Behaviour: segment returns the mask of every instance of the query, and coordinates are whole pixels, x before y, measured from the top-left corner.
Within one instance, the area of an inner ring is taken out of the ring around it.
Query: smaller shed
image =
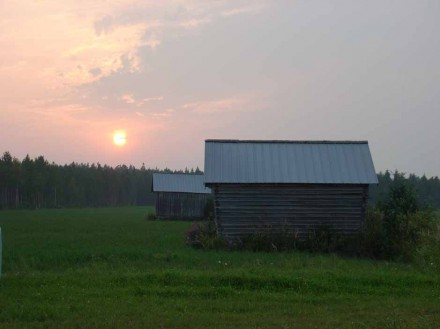
[[[152,189],[155,194],[155,206],[157,219],[182,219],[186,220],[203,218],[205,213],[205,209],[208,201],[211,196],[211,189],[204,186],[204,174],[175,174],[153,173]]]

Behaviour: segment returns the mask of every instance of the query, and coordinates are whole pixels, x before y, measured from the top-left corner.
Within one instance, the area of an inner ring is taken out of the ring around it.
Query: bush
[[[236,249],[241,249],[253,251],[262,251],[267,252],[286,251],[298,249],[300,242],[297,236],[294,232],[286,231],[282,233],[278,232],[272,232],[258,233],[246,236],[240,239],[238,239],[233,243],[229,243]]]
[[[386,198],[378,203],[378,209],[383,212],[384,219],[383,228],[384,257],[393,259],[402,257],[406,258],[408,244],[414,243],[413,236],[417,235],[416,231],[418,230],[416,223],[410,223],[410,215],[415,213],[419,210],[419,206],[417,202],[417,196],[414,187],[408,184],[400,175],[394,178],[394,186],[391,187],[389,193]],[[410,241],[406,240],[410,237]]]
[[[392,256],[396,255],[401,259],[405,261],[416,261],[422,252],[425,257],[438,257],[439,253],[435,251],[438,244],[436,244],[439,240],[438,236],[439,234],[438,226],[434,219],[434,214],[431,210],[426,210],[415,213],[404,215],[402,220],[400,221],[401,225],[399,228],[401,241],[398,244],[397,240],[392,246]]]
[[[377,220],[375,231],[374,245],[370,246],[374,256],[380,256],[387,259],[391,259],[407,261],[413,261],[417,258],[415,250],[424,250],[425,255],[429,250],[433,250],[433,242],[438,233],[438,226],[435,221],[435,215],[433,210],[428,208],[422,209],[417,201],[417,196],[414,187],[404,180],[402,175],[396,177],[388,195],[384,200],[380,201],[373,217]],[[367,248],[372,241],[367,233],[372,233],[367,229],[363,231]]]
[[[155,214],[151,212],[149,212],[145,217],[146,220],[151,221],[157,220],[157,218]]]
[[[304,249],[309,251],[316,252],[327,253],[334,252],[338,251],[343,243],[344,237],[331,230],[331,228],[327,226],[322,226],[311,229],[307,238],[303,244]]]
[[[413,261],[418,265],[423,268],[430,268],[440,270],[440,230],[439,223],[434,223],[434,229],[430,231],[424,231],[421,236],[421,241],[416,249],[413,254]]]
[[[210,249],[217,249],[225,247],[226,243],[222,238],[217,235],[216,227],[214,221],[206,221],[204,222],[193,223],[190,229],[185,232],[186,244],[191,246],[195,248]]]
[[[367,210],[363,227],[359,237],[360,243],[360,248],[359,253],[366,256],[370,258],[383,258],[385,251],[384,243],[385,239],[384,224],[384,215],[382,211],[377,208],[372,207]]]
[[[214,221],[206,221],[202,222],[194,223],[189,230],[185,232],[186,244],[195,248],[204,249],[218,249],[239,250],[262,251],[268,252],[275,251],[286,251],[299,248],[299,240],[295,234],[290,232],[285,233],[273,232],[258,233],[246,236],[242,238],[228,239],[218,236]]]
[[[438,224],[435,219],[435,215],[434,211],[428,209],[411,213],[400,213],[396,212],[392,213],[391,217],[386,217],[385,213],[380,209],[376,208],[369,208],[367,212],[363,229],[360,235],[360,254],[372,258],[376,258],[406,261],[416,261],[423,253],[425,258],[431,253],[432,257],[438,257],[440,252],[435,251],[438,245],[436,241],[440,240]],[[432,262],[427,260],[426,262]]]

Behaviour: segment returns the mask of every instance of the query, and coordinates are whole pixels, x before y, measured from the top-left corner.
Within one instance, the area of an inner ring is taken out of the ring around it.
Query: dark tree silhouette
[[[79,207],[125,206],[134,205],[144,205],[153,204],[154,199],[151,191],[152,173],[162,171],[156,168],[154,169],[146,168],[144,164],[139,169],[132,166],[123,165],[115,167],[99,164],[86,164],[72,163],[68,165],[58,165],[54,163],[49,163],[42,155],[32,159],[27,155],[21,162],[6,151],[0,159],[0,209],[29,208]],[[199,168],[188,170],[188,173],[201,173]],[[163,171],[171,173],[174,172],[167,168]]]

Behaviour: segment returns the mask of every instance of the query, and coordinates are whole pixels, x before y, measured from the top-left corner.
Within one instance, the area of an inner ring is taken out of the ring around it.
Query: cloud
[[[160,101],[164,100],[164,97],[162,96],[146,98],[144,98],[140,100],[135,99],[133,95],[134,94],[125,94],[120,97],[119,98],[119,99],[127,104],[131,104],[136,106],[139,107],[149,102]]]
[[[95,77],[100,75],[102,72],[102,70],[101,69],[97,67],[98,68],[93,68],[89,70],[89,73],[94,76],[95,76]]]
[[[158,96],[160,97],[156,97],[146,98],[142,99],[142,103],[153,101],[160,101],[164,100],[164,97],[162,96]]]
[[[132,104],[136,102],[135,101],[133,97],[133,95],[129,94],[124,94],[126,95],[122,95],[119,99],[123,101],[128,104]]]
[[[227,16],[226,17],[239,15],[244,14],[255,14],[261,11],[265,6],[265,5],[261,3],[259,4],[255,4],[251,6],[238,7],[224,11],[220,14],[223,16]]]
[[[185,104],[181,107],[184,109],[191,110],[192,112],[199,113],[235,112],[247,111],[248,109],[246,106],[248,102],[247,98],[227,98],[225,99],[208,101],[194,102]]]
[[[0,38],[0,80],[10,81],[12,76],[17,88],[27,85],[44,93],[48,90],[65,90],[94,82],[122,71],[134,73],[142,70],[144,64],[139,57],[139,50],[144,47],[154,50],[160,47],[164,39],[169,35],[175,35],[177,29],[194,29],[225,16],[237,15],[257,11],[261,6],[238,7],[235,1],[202,2],[192,1],[174,1],[166,2],[132,0],[117,0],[86,2],[73,0],[57,1],[31,2],[24,0],[2,3]]]
[[[180,25],[181,26],[187,29],[191,29],[200,27],[200,26],[208,23],[212,21],[211,20],[210,18],[204,18],[198,19],[194,18],[192,19],[191,19],[181,22]]]
[[[147,33],[143,36],[142,40],[142,44],[143,46],[147,46],[154,50],[158,48],[158,47],[161,43],[161,40],[158,38],[157,33]]]
[[[99,36],[102,34],[107,34],[113,31],[113,20],[111,16],[107,15],[105,16],[99,20],[95,21],[94,26],[96,34]]]
[[[17,90],[24,89],[28,86],[35,92],[47,93],[48,90],[64,90],[92,82],[112,74],[128,66],[131,71],[138,71],[141,67],[137,53],[137,49],[145,44],[154,47],[158,44],[149,40],[143,42],[142,37],[145,30],[145,25],[141,23],[128,26],[116,26],[111,33],[96,35],[91,25],[93,20],[87,16],[81,19],[68,12],[62,15],[52,15],[44,10],[45,5],[37,6],[31,2],[28,7],[35,7],[35,14],[31,17],[23,17],[19,15],[13,19],[16,28],[0,29],[0,49],[8,49],[0,52],[0,80],[4,79],[14,83]],[[17,4],[16,12],[20,12],[22,8]]]

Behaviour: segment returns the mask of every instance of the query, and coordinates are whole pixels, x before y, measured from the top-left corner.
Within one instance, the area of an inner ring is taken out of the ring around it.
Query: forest
[[[112,167],[107,165],[75,163],[60,165],[50,162],[42,156],[31,159],[28,155],[21,161],[5,151],[0,159],[0,209],[17,209],[26,208],[31,209],[48,208],[89,207],[124,206],[137,205],[150,205],[154,203],[154,196],[151,190],[152,174],[156,172],[202,173],[199,168],[174,171],[168,169],[146,168],[144,164],[139,168],[123,165]],[[424,205],[428,205],[440,209],[440,180],[437,176],[428,178],[424,175],[420,177],[413,174],[408,175],[397,171],[387,171],[378,173],[379,185],[370,187],[370,202],[375,203],[385,196],[396,181],[404,180],[415,188],[419,202]]]
[[[112,167],[107,165],[75,163],[60,165],[48,161],[42,156],[31,159],[28,155],[21,161],[12,156],[9,152],[5,152],[0,159],[0,209],[41,208],[95,207],[143,205],[151,205],[155,201],[151,190],[152,176],[153,172],[202,173],[199,169],[187,169],[180,171],[163,170],[147,168],[143,165],[139,168],[123,165]]]

